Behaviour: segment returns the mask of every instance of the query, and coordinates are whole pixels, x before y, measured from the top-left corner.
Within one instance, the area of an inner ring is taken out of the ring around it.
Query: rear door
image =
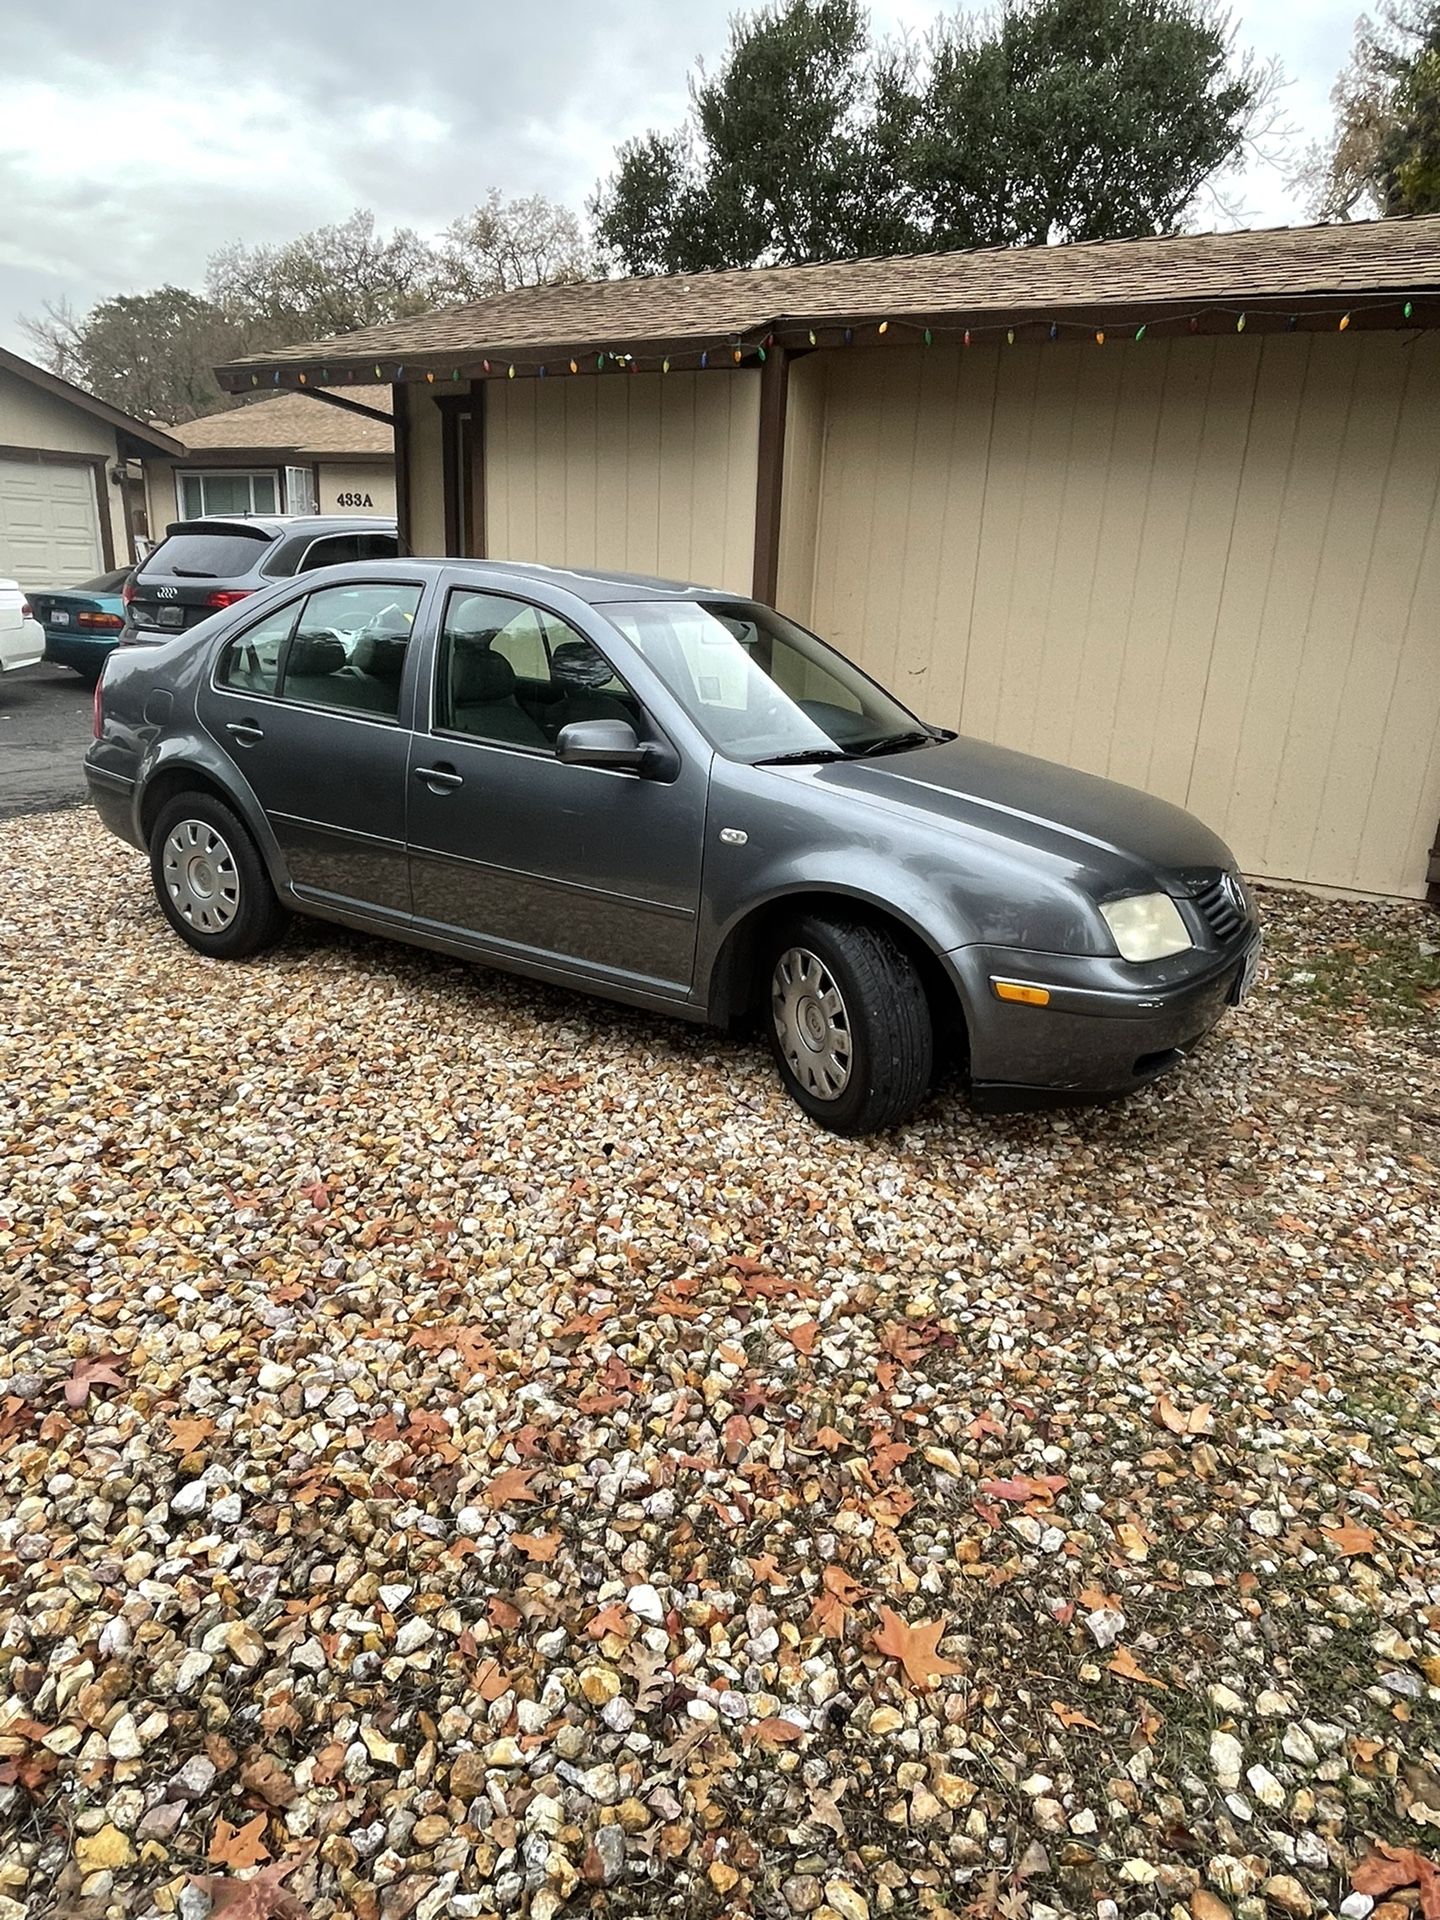
[[[159,637],[193,626],[254,588],[253,575],[275,538],[269,530],[236,522],[205,522],[187,522],[171,533],[137,569],[132,580],[129,608],[130,623],[138,631]]]
[[[202,723],[228,755],[268,819],[297,891],[328,904],[408,917],[410,904],[405,825],[411,733],[410,638],[425,591],[420,581],[399,579],[326,586],[297,597],[232,636],[221,651],[197,702]]]

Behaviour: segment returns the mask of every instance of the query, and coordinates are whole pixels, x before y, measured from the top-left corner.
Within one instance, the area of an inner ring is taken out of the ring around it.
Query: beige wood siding
[[[670,372],[495,381],[488,388],[486,414],[486,547],[491,558],[622,569],[749,592],[752,579],[759,375],[745,372]]]
[[[1428,847],[1440,815],[1440,574],[1440,338],[1351,332],[1079,344],[837,352],[801,362],[807,387],[789,436],[797,488],[787,504],[781,574],[784,601],[933,720],[1144,787],[1191,808],[1226,837],[1249,872],[1380,892],[1423,894]]]
[[[393,462],[321,461],[318,465],[317,510],[322,513],[394,514],[396,501]],[[361,496],[358,503],[350,497],[342,501],[342,496]]]

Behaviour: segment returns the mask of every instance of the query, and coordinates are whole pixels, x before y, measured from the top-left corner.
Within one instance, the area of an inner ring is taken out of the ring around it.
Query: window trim
[[[243,626],[227,632],[214,653],[206,683],[211,693],[244,701],[260,701],[270,705],[394,728],[402,726],[403,697],[397,697],[397,710],[394,716],[338,707],[287,697],[283,692],[290,645],[304,604],[319,593],[343,590],[346,585],[402,588],[418,594],[400,687],[403,696],[405,674],[411,671],[412,651],[430,583],[416,580],[391,580],[381,578],[311,587],[265,612]],[[266,620],[292,606],[297,615],[283,645],[275,693],[258,693],[231,687],[218,679],[219,666],[229,649]]]
[[[436,630],[433,664],[429,682],[425,732],[432,738],[451,740],[519,754],[529,758],[559,762],[556,746],[530,747],[513,741],[493,740],[453,727],[442,727],[437,720],[442,670],[448,666],[449,622],[451,606],[456,594],[482,595],[493,600],[505,600],[557,621],[602,656],[641,716],[662,739],[669,740],[646,705],[619,670],[609,652],[562,613],[540,601],[490,586],[457,582],[447,587]],[[541,624],[541,638],[549,665],[552,648]]]
[[[204,502],[204,484],[207,480],[244,478],[250,482],[250,504],[242,513],[252,515],[276,515],[284,510],[279,504],[283,497],[281,472],[276,467],[263,468],[223,468],[215,469],[181,468],[176,471],[176,497],[177,517],[181,522],[233,515],[234,509],[209,508]],[[181,512],[187,480],[199,482],[201,493],[201,507],[198,513]],[[268,479],[272,484],[274,503],[268,507],[255,505],[254,481],[261,478]]]

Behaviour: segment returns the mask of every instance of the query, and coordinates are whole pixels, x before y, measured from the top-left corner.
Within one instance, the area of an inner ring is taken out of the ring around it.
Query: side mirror
[[[556,745],[558,759],[566,764],[635,771],[641,774],[659,774],[666,756],[664,750],[648,743],[642,743],[630,723],[617,719],[595,719],[569,723],[560,730]]]

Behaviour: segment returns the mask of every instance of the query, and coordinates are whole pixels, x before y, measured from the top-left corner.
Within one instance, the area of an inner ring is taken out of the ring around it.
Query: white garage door
[[[103,571],[97,497],[92,467],[0,459],[0,576],[16,578],[25,589],[76,584]]]

